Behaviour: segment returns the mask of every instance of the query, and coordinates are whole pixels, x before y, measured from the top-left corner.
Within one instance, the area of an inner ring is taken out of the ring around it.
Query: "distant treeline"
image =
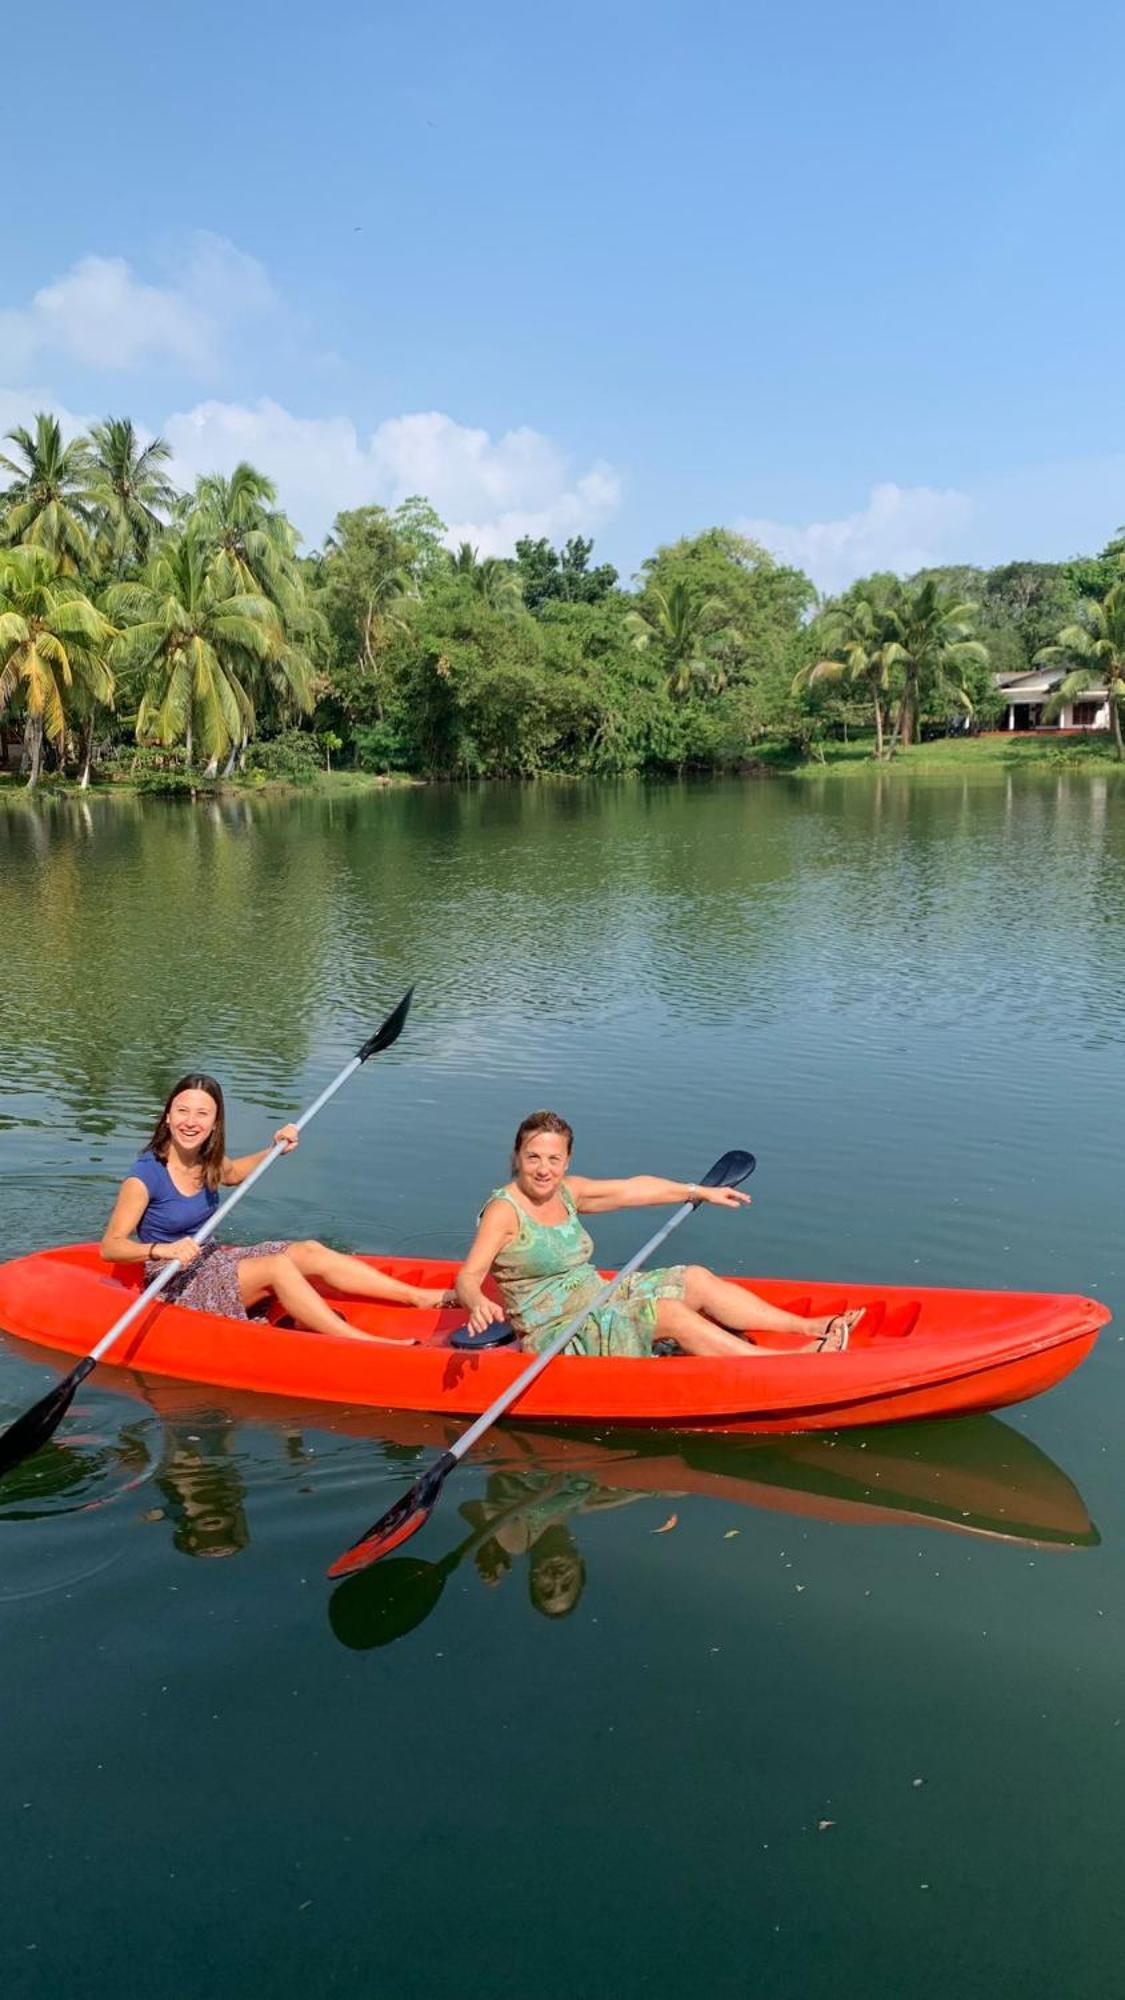
[[[239,777],[304,779],[335,760],[366,770],[434,776],[516,776],[738,769],[770,743],[808,754],[825,734],[872,729],[875,755],[892,755],[921,731],[998,718],[994,673],[1058,659],[1070,686],[1109,685],[1115,729],[1125,691],[1124,542],[1077,561],[872,577],[823,604],[808,578],[745,538],[719,527],[656,549],[629,590],[580,535],[561,548],[526,538],[508,560],[446,547],[446,528],[425,498],[341,512],[322,550],[306,556],[267,476],[247,464],[176,490],[164,441],[144,442],[127,419],[109,419],[67,444],[51,416],[8,434],[0,494],[0,723],[33,785],[46,772],[174,789]]]

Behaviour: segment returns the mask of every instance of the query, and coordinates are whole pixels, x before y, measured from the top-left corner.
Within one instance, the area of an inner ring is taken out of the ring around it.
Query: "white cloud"
[[[493,439],[486,430],[465,426],[437,411],[388,418],[363,442],[350,418],[301,418],[268,398],[251,405],[208,400],[169,418],[162,431],[173,448],[176,477],[188,484],[200,471],[229,471],[242,458],[250,459],[276,481],[282,503],[310,542],[321,540],[337,511],[369,502],[393,507],[410,494],[423,493],[449,524],[449,542],[471,541],[483,555],[510,553],[521,534],[558,538],[599,528],[620,506],[620,482],[612,468],[600,461],[575,476],[565,454],[544,435],[524,426]]]
[[[33,430],[36,413],[47,410],[58,420],[65,439],[71,439],[87,431],[94,417],[76,414],[68,409],[46,389],[9,389],[0,387],[0,452],[7,454],[10,448],[4,440],[12,429],[21,426]],[[5,484],[8,476],[0,471],[0,485]]]
[[[835,593],[859,577],[883,569],[906,575],[925,567],[961,559],[974,510],[973,498],[960,490],[901,486],[889,481],[873,488],[866,508],[842,518],[798,526],[767,520],[740,519],[738,530],[763,544],[780,558],[805,570],[823,592]]]
[[[221,364],[225,335],[242,318],[271,310],[278,304],[263,266],[223,237],[198,231],[189,240],[168,283],[159,286],[139,279],[126,259],[92,254],[79,259],[64,275],[37,291],[28,306],[0,308],[0,373],[18,380],[51,355],[98,371],[124,372],[148,363],[177,365],[198,376],[213,373]]]

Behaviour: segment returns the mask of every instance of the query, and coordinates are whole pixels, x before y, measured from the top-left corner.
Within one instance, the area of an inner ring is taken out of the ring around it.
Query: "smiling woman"
[[[787,1312],[698,1265],[635,1272],[619,1285],[611,1304],[593,1305],[604,1284],[593,1263],[593,1243],[579,1215],[669,1203],[697,1202],[737,1209],[751,1199],[734,1187],[687,1184],[650,1176],[598,1181],[569,1173],[573,1130],[556,1112],[538,1110],[524,1119],[515,1137],[511,1182],[495,1190],[481,1213],[477,1234],[458,1276],[456,1290],[475,1334],[506,1317],[527,1348],[542,1352],[589,1299],[592,1308],[566,1349],[574,1354],[646,1356],[654,1353],[654,1340],[665,1339],[689,1355],[746,1355],[746,1339],[753,1338],[756,1351],[845,1348],[861,1312],[810,1319]],[[485,1295],[482,1282],[491,1272],[503,1304]]]
[[[299,1325],[313,1331],[377,1340],[375,1335],[359,1336],[327,1303],[312,1281],[318,1280],[350,1295],[428,1308],[448,1303],[447,1293],[405,1284],[314,1240],[264,1242],[242,1248],[195,1242],[194,1233],[216,1212],[220,1185],[237,1186],[250,1175],[269,1149],[232,1159],[225,1152],[225,1111],[221,1086],[205,1072],[189,1072],[171,1090],[148,1143],[123,1181],[101,1245],[102,1256],[113,1263],[145,1263],[145,1284],[152,1283],[166,1263],[176,1259],[184,1268],[165,1289],[165,1297],[183,1307],[242,1320],[274,1296]],[[300,1141],[296,1126],[283,1125],[272,1142],[291,1152]]]

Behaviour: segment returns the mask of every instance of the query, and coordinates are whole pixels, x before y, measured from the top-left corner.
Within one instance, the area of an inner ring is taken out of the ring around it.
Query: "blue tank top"
[[[220,1201],[219,1192],[202,1188],[194,1194],[185,1196],[177,1190],[165,1165],[147,1150],[130,1167],[127,1177],[140,1180],[148,1192],[149,1199],[137,1229],[137,1238],[143,1243],[168,1243],[193,1234],[213,1214]]]

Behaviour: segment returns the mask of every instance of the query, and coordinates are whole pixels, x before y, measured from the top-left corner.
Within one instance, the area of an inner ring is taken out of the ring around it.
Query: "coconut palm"
[[[887,666],[901,670],[902,691],[888,753],[892,757],[899,742],[906,746],[912,741],[923,699],[954,701],[971,715],[973,703],[964,683],[965,670],[972,665],[988,666],[988,647],[971,637],[979,607],[969,602],[952,602],[942,595],[938,582],[931,577],[917,586],[902,585],[888,605],[891,636],[886,647]]]
[[[480,558],[477,550],[467,542],[462,542],[455,556],[450,557],[454,575],[465,580],[473,591],[489,608],[502,613],[510,613],[523,608],[523,591],[520,576],[509,562],[494,557]]]
[[[892,681],[892,626],[885,601],[859,587],[841,601],[828,607],[820,621],[822,634],[829,649],[825,657],[801,669],[793,681],[793,693],[821,682],[847,681],[865,688],[873,706],[876,736],[874,757],[883,758],[886,708]]]
[[[159,436],[143,446],[131,420],[111,417],[91,428],[90,495],[95,512],[97,539],[108,569],[119,574],[128,564],[142,565],[165,524],[162,517],[170,514],[176,499],[176,491],[164,469],[171,457],[171,447]]]
[[[716,635],[726,617],[726,607],[717,599],[697,599],[682,582],[674,582],[667,590],[652,584],[645,594],[645,609],[628,612],[625,622],[637,650],[645,651],[654,646],[661,651],[668,673],[669,692],[676,697],[686,696],[696,685],[715,691],[723,679],[705,649],[707,640]]]
[[[113,703],[114,680],[109,657],[114,628],[45,549],[32,544],[0,550],[0,712],[19,696],[27,718],[27,743],[30,762],[29,786],[35,787],[39,778],[44,735],[61,749],[65,741],[70,711]]]
[[[24,543],[45,549],[66,573],[73,574],[90,560],[90,461],[87,440],[79,439],[64,445],[59,421],[45,412],[36,415],[34,431],[18,425],[6,437],[16,447],[14,456],[0,454],[0,467],[13,476],[4,496],[3,539],[7,544]]]
[[[217,575],[226,577],[234,591],[258,595],[270,600],[286,623],[297,621],[304,607],[304,590],[296,559],[297,533],[282,511],[276,509],[276,486],[248,462],[240,462],[229,477],[217,474],[200,477],[190,503],[190,522],[218,556]]]
[[[121,669],[139,669],[145,680],[135,725],[138,740],[151,739],[168,746],[184,741],[189,768],[199,741],[211,768],[252,734],[255,718],[253,683],[256,673],[266,668],[286,676],[286,645],[274,607],[259,593],[232,590],[229,568],[224,568],[197,528],[189,528],[160,544],[140,582],[121,584],[108,594],[115,614],[125,628],[118,648]]]
[[[1046,717],[1054,718],[1064,705],[1092,687],[1105,686],[1117,758],[1125,756],[1122,727],[1122,709],[1125,704],[1125,582],[1113,585],[1102,601],[1088,599],[1080,608],[1079,621],[1062,628],[1055,643],[1042,648],[1036,655],[1037,663],[1051,665],[1076,661],[1044,708]]]

